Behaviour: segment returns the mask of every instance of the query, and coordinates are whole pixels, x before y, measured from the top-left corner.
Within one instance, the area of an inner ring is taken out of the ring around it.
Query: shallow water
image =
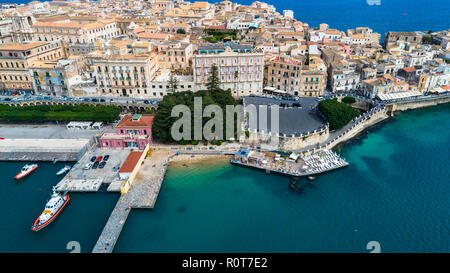
[[[169,169],[154,210],[133,210],[116,245],[115,252],[368,252],[365,247],[369,241],[379,241],[382,252],[448,252],[450,243],[449,226],[450,191],[448,167],[450,118],[450,104],[441,106],[398,114],[393,120],[371,130],[367,136],[344,145],[340,150],[341,155],[350,163],[349,167],[319,176],[313,183],[303,179],[296,183],[305,190],[300,194],[289,189],[290,179],[274,175],[267,175],[261,171],[234,166],[227,163]]]

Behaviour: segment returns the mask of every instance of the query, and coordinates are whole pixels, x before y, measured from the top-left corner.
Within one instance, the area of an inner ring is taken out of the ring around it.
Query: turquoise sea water
[[[449,156],[450,104],[435,107],[398,114],[394,119],[370,130],[369,135],[342,146],[339,153],[351,163],[349,167],[319,176],[313,183],[302,179],[296,184],[304,189],[302,194],[289,189],[290,179],[224,163],[197,165],[169,169],[154,210],[133,210],[116,245],[115,252],[365,252],[368,241],[380,241],[382,252],[449,252],[450,239]],[[94,193],[72,193],[70,203],[52,224],[38,233],[29,230],[31,224],[43,208],[53,186],[59,181],[55,174],[65,163],[40,163],[38,169],[28,177],[18,182],[12,178],[24,164],[19,162],[0,162],[0,204],[4,221],[0,228],[0,252],[68,252],[65,247],[69,241],[80,241],[82,253],[91,251],[118,198],[117,194],[104,192]]]
[[[379,241],[382,252],[449,252],[450,238],[450,210],[449,156],[450,104],[398,114],[394,120],[372,129],[367,136],[344,145],[339,153],[351,163],[349,167],[320,176],[312,184],[303,179],[298,182],[305,190],[300,194],[289,189],[290,178],[266,174],[261,171],[223,164],[197,166],[169,169],[154,210],[133,210],[116,245],[115,252],[368,252],[365,247],[369,241]]]

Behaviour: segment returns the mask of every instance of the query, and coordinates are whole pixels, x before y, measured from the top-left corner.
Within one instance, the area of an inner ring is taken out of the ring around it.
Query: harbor
[[[236,165],[260,169],[268,173],[274,173],[287,176],[300,177],[314,176],[337,169],[348,166],[350,164],[347,162],[334,152],[329,150],[321,150],[310,155],[300,155],[293,153],[288,156],[281,156],[280,154],[272,152],[260,151],[260,152],[247,149],[241,149],[231,158],[231,163]]]
[[[92,144],[92,140],[87,138],[69,139],[44,139],[46,138],[38,139],[16,138],[12,139],[9,138],[0,140],[0,161],[53,161],[56,159],[60,161],[75,161],[82,157],[82,156],[89,148]]]
[[[292,177],[306,177],[311,180],[315,179],[318,175],[349,166],[348,162],[335,152],[324,147],[311,147],[302,151],[295,151],[291,153],[284,153],[276,151],[266,151],[236,142],[224,144],[220,146],[185,145],[181,146],[158,144],[146,144],[144,149],[134,148],[117,148],[111,147],[105,148],[93,137],[99,133],[91,133],[91,137],[81,138],[68,138],[65,142],[58,139],[8,139],[9,143],[28,143],[29,152],[40,151],[45,154],[44,148],[55,154],[56,149],[67,149],[66,153],[62,152],[58,157],[48,156],[46,161],[55,162],[64,160],[64,154],[76,153],[76,162],[59,180],[55,187],[55,191],[72,193],[79,192],[101,192],[102,185],[107,186],[107,192],[120,193],[120,197],[114,207],[92,249],[92,253],[112,253],[132,209],[153,209],[157,201],[169,162],[174,158],[182,154],[186,159],[204,156],[232,156],[230,163],[237,166],[247,167],[257,169],[266,173]],[[26,152],[25,149],[16,146],[7,152]],[[103,163],[102,167],[92,168],[93,163]],[[37,148],[39,143],[44,143],[44,147]],[[345,137],[338,135],[337,140]],[[76,137],[76,130],[71,137]]]
[[[152,157],[145,160],[135,180],[126,194],[122,194],[120,197],[92,251],[94,253],[111,253],[126,221],[131,210],[132,209],[150,209],[154,207],[165,175],[170,157],[168,157],[166,152],[157,151],[152,153]]]
[[[108,185],[109,186],[118,180],[118,174],[119,168],[130,152],[130,150],[116,149],[103,150],[103,149],[94,146],[81,157],[80,159],[62,179],[56,186],[57,191],[82,192],[97,192],[100,188],[102,184]],[[100,156],[104,157],[108,154],[109,158],[103,168],[86,168],[92,161],[93,156],[96,160]],[[121,181],[119,181],[119,187],[115,187],[114,189],[108,191],[120,192]]]

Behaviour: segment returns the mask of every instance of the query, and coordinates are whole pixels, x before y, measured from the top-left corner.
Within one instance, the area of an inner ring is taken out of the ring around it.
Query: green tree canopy
[[[318,107],[319,110],[323,115],[329,123],[330,129],[333,130],[341,128],[350,122],[355,117],[359,116],[359,112],[352,107],[344,103],[338,102],[337,99],[330,99],[324,100],[319,102]]]
[[[211,68],[211,72],[207,82],[206,85],[208,91],[216,91],[220,90],[220,80],[218,74],[218,68],[216,64],[214,62]]]
[[[152,128],[153,137],[162,142],[175,142],[171,135],[171,128],[175,121],[179,119],[178,117],[171,117],[172,108],[178,105],[185,105],[191,110],[191,140],[194,140],[194,97],[202,97],[202,110],[208,105],[214,104],[219,106],[222,110],[223,118],[224,116],[223,132],[225,132],[226,124],[226,112],[225,114],[226,105],[236,105],[236,102],[232,96],[230,90],[224,90],[218,89],[214,91],[204,90],[196,92],[187,91],[174,93],[164,96],[163,100],[159,103],[158,110],[155,117]],[[202,118],[202,123],[203,125],[211,118]],[[186,141],[180,141],[179,143],[189,143]],[[236,118],[235,120],[235,129],[236,127]]]
[[[351,104],[356,102],[356,99],[353,97],[352,97],[347,96],[343,98],[342,101],[343,102],[347,104]]]
[[[94,106],[85,104],[73,105],[49,105],[23,106],[17,107],[5,105],[0,105],[0,120],[17,121],[94,121],[111,122],[116,121],[120,113],[120,109],[116,106],[106,105]]]

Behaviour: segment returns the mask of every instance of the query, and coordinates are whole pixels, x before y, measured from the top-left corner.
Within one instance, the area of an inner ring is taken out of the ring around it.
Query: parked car
[[[103,156],[99,156],[96,158],[96,162],[101,162],[103,158]]]
[[[103,161],[106,161],[104,162],[108,161],[108,160],[110,156],[109,155],[105,155],[103,159]]]
[[[98,99],[94,98],[90,101],[94,102],[98,102]]]
[[[105,102],[105,99],[101,98],[103,99],[100,99],[101,102]]]
[[[96,161],[97,157],[96,156],[92,156],[94,157],[91,157],[90,161],[92,162]]]
[[[102,168],[107,164],[105,163],[107,162],[104,161],[100,162],[98,167],[101,168]]]
[[[89,162],[91,163],[87,163],[84,167],[83,169],[86,170],[90,169],[92,167],[93,163]]]
[[[96,169],[98,167],[99,163],[97,160],[96,162],[94,162],[93,166],[92,164],[92,169]]]
[[[145,105],[146,104],[149,104],[149,101],[148,100],[144,100]]]

